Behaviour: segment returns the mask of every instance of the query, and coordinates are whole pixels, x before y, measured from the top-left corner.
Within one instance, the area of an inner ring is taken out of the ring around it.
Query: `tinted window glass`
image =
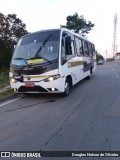
[[[86,41],[83,42],[84,46],[84,53],[85,55],[89,55],[88,44]]]
[[[76,49],[77,55],[83,55],[83,51],[82,40],[77,38],[78,37],[75,38],[76,42]]]
[[[33,43],[43,42],[47,37],[51,35],[51,38],[50,36],[49,41],[58,41],[60,36],[60,31],[58,30],[56,31],[51,31],[41,32],[33,34],[26,36],[21,39],[20,40],[18,43],[19,46],[28,44]]]
[[[18,59],[25,59],[27,60],[32,58],[33,59],[37,57],[37,58],[42,57],[43,59],[43,63],[47,61],[47,60],[51,61],[57,59],[58,57],[59,45],[60,33],[60,29],[59,31],[57,30],[58,31],[53,31],[41,32],[29,35],[22,38],[19,41],[13,55],[13,59],[12,64],[17,64],[13,62],[16,61],[21,61]]]
[[[92,44],[90,43],[88,43],[89,54],[92,55],[93,55],[92,48]]]
[[[91,47],[92,49],[92,54],[95,55],[95,47],[92,43]]]
[[[68,60],[74,56],[75,56],[74,41],[74,36],[68,32],[63,32],[62,36],[61,49],[61,53],[62,61],[66,59],[67,60]]]

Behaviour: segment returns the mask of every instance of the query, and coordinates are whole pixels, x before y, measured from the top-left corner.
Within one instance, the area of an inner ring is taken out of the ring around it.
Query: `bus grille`
[[[40,86],[30,87],[21,86],[18,90],[18,92],[46,92],[47,94],[48,91],[41,87]]]

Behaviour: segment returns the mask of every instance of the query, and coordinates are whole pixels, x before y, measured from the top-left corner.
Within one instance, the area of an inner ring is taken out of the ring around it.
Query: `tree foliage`
[[[26,25],[23,23],[21,19],[17,18],[17,15],[15,14],[11,14],[5,15],[1,13],[0,14],[0,70],[3,67],[9,67],[10,60],[12,55],[11,54],[11,50],[13,45],[17,43],[18,39],[22,36],[28,33],[26,29]]]
[[[13,39],[16,43],[20,37],[28,33],[26,29],[26,25],[23,23],[21,19],[17,18],[17,15],[15,14],[8,14],[7,18],[9,22],[10,26],[9,28],[11,31],[11,35],[12,41]]]
[[[96,60],[97,62],[102,59],[103,61],[104,59],[104,57],[96,51]]]
[[[81,35],[86,36],[87,32],[88,34],[89,32],[94,26],[94,24],[90,21],[85,21],[87,20],[83,17],[85,16],[79,16],[78,13],[74,13],[73,15],[70,15],[66,17],[67,23],[66,21],[66,25],[61,25],[62,28],[67,28],[74,31],[75,33],[79,33]]]

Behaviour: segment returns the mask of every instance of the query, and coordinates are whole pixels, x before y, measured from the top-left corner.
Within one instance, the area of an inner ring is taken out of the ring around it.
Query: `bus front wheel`
[[[62,95],[65,97],[69,95],[70,91],[70,82],[66,79],[64,87],[64,91]]]

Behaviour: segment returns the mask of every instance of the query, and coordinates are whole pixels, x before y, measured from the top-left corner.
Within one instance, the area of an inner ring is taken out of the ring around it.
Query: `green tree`
[[[9,29],[11,30],[11,37],[12,41],[13,41],[17,42],[20,37],[23,36],[28,33],[26,29],[26,26],[21,19],[17,18],[17,15],[15,14],[8,14],[7,16],[7,20],[8,20],[10,25]]]
[[[10,58],[8,53],[9,53],[10,48],[9,43],[10,45],[12,41],[11,40],[10,36],[9,23],[6,16],[1,13],[0,14],[0,71],[4,65],[5,66],[6,66],[8,62],[7,62]]]
[[[100,59],[104,60],[104,57],[96,51],[96,59],[97,63]]]
[[[8,21],[6,16],[1,13],[0,14],[0,51],[4,49],[4,48],[8,48],[9,44],[11,41],[10,32],[11,32],[9,28],[10,26],[9,22]]]
[[[67,28],[74,31],[75,33],[79,33],[81,35],[86,36],[87,32],[88,34],[89,32],[94,26],[94,24],[90,21],[85,21],[87,20],[83,17],[85,16],[79,16],[78,13],[74,13],[73,15],[70,15],[66,17],[67,23],[66,21],[66,25],[59,25],[63,28]]]
[[[1,13],[0,14],[0,69],[1,71],[2,67],[7,67],[8,69],[10,61],[12,55],[11,52],[12,46],[17,43],[18,39],[22,36],[28,33],[26,29],[26,25],[23,23],[21,19],[17,18],[17,15],[15,14],[11,14],[5,15]]]

